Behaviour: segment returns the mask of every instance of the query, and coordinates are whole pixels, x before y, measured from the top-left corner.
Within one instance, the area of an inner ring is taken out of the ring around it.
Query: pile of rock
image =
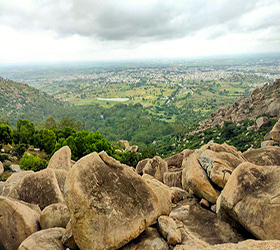
[[[67,147],[63,147],[53,155],[47,168],[38,172],[26,171],[15,173],[0,185],[0,249],[36,250],[41,249],[84,249],[88,250],[109,249],[137,250],[146,249],[165,250],[172,249],[178,250],[189,249],[277,249],[280,245],[279,227],[280,223],[279,179],[280,175],[280,147],[267,147],[242,153],[230,145],[209,143],[198,150],[186,150],[169,158],[163,159],[158,156],[140,161],[135,169],[123,164],[103,152],[90,154],[71,164],[71,150]]]
[[[265,141],[262,142],[261,147],[272,146],[276,145],[280,145],[280,118],[273,127],[271,131],[264,137]]]

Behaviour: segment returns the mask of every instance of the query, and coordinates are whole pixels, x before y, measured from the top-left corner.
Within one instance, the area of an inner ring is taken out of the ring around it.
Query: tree
[[[45,128],[48,129],[55,129],[57,127],[55,119],[51,116],[47,118],[45,124]]]
[[[34,137],[34,146],[41,148],[39,149],[44,149],[47,154],[51,154],[53,151],[55,147],[56,143],[56,136],[54,132],[54,131],[47,129],[42,129],[38,131]]]
[[[12,130],[9,125],[5,124],[0,124],[0,143],[3,144],[7,144],[12,142]]]
[[[32,123],[28,120],[24,120],[20,119],[17,123],[17,128],[14,134],[14,142],[17,144],[22,143],[28,145],[28,144],[32,144],[33,142],[35,131],[35,127],[33,123]]]
[[[29,170],[38,171],[43,169],[47,167],[47,162],[44,160],[39,160],[41,159],[37,156],[35,156],[26,152],[25,152],[23,157],[20,160],[19,164],[21,168],[21,169],[25,170]]]

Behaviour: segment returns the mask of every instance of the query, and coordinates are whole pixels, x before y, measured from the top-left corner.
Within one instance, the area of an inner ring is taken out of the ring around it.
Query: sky
[[[280,0],[124,0],[0,0],[0,63],[50,62],[71,61],[110,61],[161,58],[177,58],[202,57],[206,56],[280,52]]]

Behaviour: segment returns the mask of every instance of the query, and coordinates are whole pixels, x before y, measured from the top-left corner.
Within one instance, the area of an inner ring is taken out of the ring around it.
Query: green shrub
[[[20,160],[19,164],[21,168],[21,169],[25,170],[29,170],[38,171],[43,169],[47,167],[47,161],[45,160],[39,160],[41,159],[37,156],[35,156],[26,152],[25,152],[23,157]]]

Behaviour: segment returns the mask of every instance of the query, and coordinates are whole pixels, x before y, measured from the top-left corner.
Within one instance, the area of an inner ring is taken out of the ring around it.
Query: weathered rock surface
[[[158,232],[155,228],[148,227],[140,236],[121,248],[121,250],[169,250],[168,244],[161,237]]]
[[[66,229],[62,228],[49,228],[51,229],[47,229],[39,231],[33,234],[23,241],[17,250],[63,250],[65,249],[62,243],[62,236]]]
[[[70,220],[67,225],[64,233],[62,238],[62,242],[64,246],[70,248],[71,250],[75,250],[78,249],[78,246],[76,245],[72,230],[72,227],[71,220]]]
[[[171,197],[172,203],[176,204],[177,203],[180,201],[188,198],[189,194],[188,192],[180,188],[176,187],[171,187],[170,189],[171,193]]]
[[[105,164],[97,153],[91,153],[78,161],[71,169],[67,177],[65,186],[66,194],[66,202],[69,209],[72,226],[73,235],[78,246],[82,249],[92,250],[119,248],[138,236],[150,225],[157,219],[160,214],[158,201],[155,194],[142,178],[129,167],[112,161],[111,165]]]
[[[217,212],[222,216],[227,216],[229,220],[238,221],[246,230],[250,232],[256,237],[263,240],[280,239],[280,181],[280,170],[279,166],[259,166],[249,163],[241,163],[232,174],[228,182],[224,188],[219,198],[219,202],[217,204]]]
[[[158,230],[165,239],[167,239],[168,244],[173,245],[174,245],[178,244],[182,242],[180,230],[177,228],[177,224],[176,223],[171,217],[167,216],[160,216],[158,219]]]
[[[275,142],[272,140],[267,140],[262,142],[261,143],[261,148],[269,146],[274,146]]]
[[[54,153],[54,154],[51,158],[48,165],[48,168],[55,169],[59,169],[69,171],[71,167],[71,151],[69,147],[68,146],[64,146]]]
[[[150,175],[144,174],[142,178],[146,181],[149,186],[154,192],[155,193],[159,204],[160,210],[160,215],[169,215],[172,209],[172,201],[171,192],[170,188],[159,181]]]
[[[39,230],[39,224],[40,214],[22,202],[6,197],[0,196],[0,249],[14,250],[18,248],[22,241],[32,234]]]
[[[204,169],[211,180],[214,183],[220,187],[223,188],[228,180],[232,172],[240,163],[244,162],[244,161],[230,153],[226,152],[217,152],[210,150],[207,149],[201,153],[198,159],[200,164]]]
[[[56,179],[58,183],[58,185],[62,194],[64,195],[65,192],[64,187],[65,183],[68,173],[68,171],[61,169],[52,169],[55,175]]]
[[[182,166],[184,167],[182,174],[182,185],[183,189],[187,190],[190,188],[195,194],[196,195],[201,198],[205,198],[207,200],[212,203],[216,203],[216,201],[218,197],[218,195],[210,183],[205,171],[204,170],[200,165],[198,161],[198,157],[200,156],[196,153],[192,153],[188,158],[183,160]]]
[[[202,249],[209,250],[273,250],[280,249],[280,241],[276,240],[259,241],[255,240],[245,240],[247,241],[243,241],[236,244],[231,243],[215,245],[216,246],[210,246]]]
[[[267,125],[268,125],[269,121],[269,118],[265,116],[264,117],[260,117],[256,119],[256,124],[258,129]]]
[[[143,174],[143,170],[145,166],[149,159],[150,158],[145,158],[147,159],[144,159],[138,162],[138,163],[135,170],[136,172],[137,173],[142,175]]]
[[[238,233],[227,223],[219,219],[216,214],[208,210],[203,208],[194,201],[185,200],[179,203],[178,203],[177,207],[173,209],[169,216],[175,220],[178,228],[180,228],[181,233],[182,237],[182,245],[187,245],[196,247],[200,247],[210,245],[226,243],[230,242],[235,243],[245,239]]]
[[[156,156],[153,158],[148,160],[144,168],[143,169],[143,174],[148,174],[154,177],[158,180],[162,182],[163,182],[163,177],[164,173],[168,171],[168,164],[163,159],[158,156]]]
[[[69,211],[68,208],[65,203],[55,203],[57,204],[52,204],[44,208],[44,209],[41,214],[40,220],[40,224],[42,229],[46,229],[50,228],[59,227],[65,228],[70,219]]]
[[[265,166],[280,165],[280,147],[274,146],[273,147],[267,146],[267,147],[255,149],[250,149],[243,153],[244,157],[246,158],[248,162],[258,165]]]
[[[29,203],[38,204],[41,209],[43,209],[50,204],[62,202],[64,201],[64,199],[61,192],[55,175],[52,169],[47,168],[38,172],[32,173],[25,176],[24,177],[21,182],[17,187],[17,191],[19,199]]]
[[[0,162],[0,175],[2,175],[4,171],[4,167],[1,161]]]
[[[171,187],[177,187],[182,188],[182,168],[169,168],[169,171],[164,173],[163,176],[163,183],[168,186]]]
[[[31,171],[23,171],[21,172],[15,173],[13,174],[6,180],[2,190],[2,194],[3,196],[7,196],[12,198],[19,199],[19,196],[17,191],[17,187],[20,186],[21,183],[24,177],[33,173],[35,172]]]
[[[188,157],[191,153],[193,153],[194,150],[186,149],[181,152],[177,154],[171,156],[164,159],[167,163],[168,164],[168,168],[173,167],[180,168],[182,167],[182,163],[183,159]]]
[[[2,195],[3,187],[4,189],[5,182],[0,181],[0,195]]]

